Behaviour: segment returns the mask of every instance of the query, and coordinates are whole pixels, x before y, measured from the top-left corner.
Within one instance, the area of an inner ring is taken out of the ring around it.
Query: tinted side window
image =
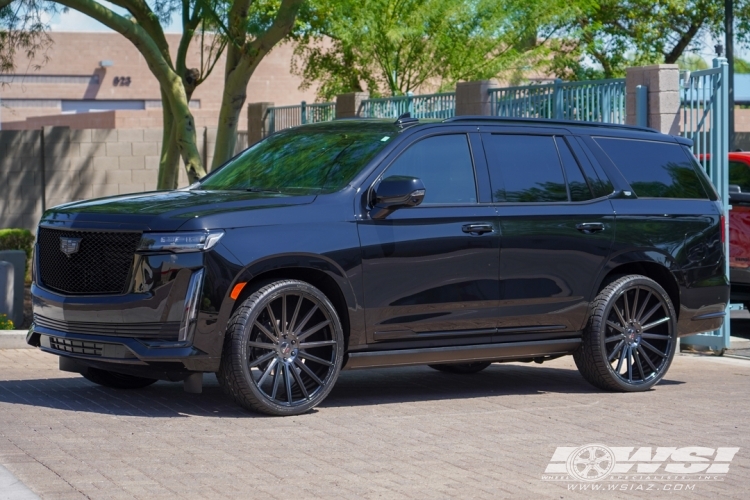
[[[556,146],[552,136],[494,135],[494,134],[483,138],[490,168],[490,174],[494,201],[523,202],[555,202],[568,201],[568,195]]]
[[[580,137],[571,137],[569,144],[583,169],[596,198],[607,196],[614,192],[614,188],[611,182],[598,164],[596,167],[592,164],[593,159],[589,157],[590,153],[584,150],[584,143]]]
[[[729,161],[729,184],[738,185],[740,186],[742,192],[750,192],[750,166],[742,162],[736,161]]]
[[[593,197],[590,187],[582,172],[578,163],[573,155],[564,139],[560,137],[556,137],[555,139],[565,172],[569,188],[571,201],[584,201],[592,199]]]
[[[409,146],[388,168],[383,177],[398,176],[408,176],[420,178],[424,184],[426,192],[423,204],[476,203],[477,199],[475,179],[472,159],[466,134],[455,134],[429,137]]]
[[[613,161],[639,197],[678,198],[708,198],[706,193],[691,163],[678,144],[674,144],[639,140],[610,138],[599,137],[595,139],[609,157]]]

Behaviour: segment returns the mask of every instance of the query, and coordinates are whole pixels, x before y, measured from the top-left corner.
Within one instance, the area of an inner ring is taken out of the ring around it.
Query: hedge
[[[25,251],[27,258],[25,273],[25,281],[29,283],[31,279],[30,270],[30,260],[32,256],[34,242],[35,238],[29,230],[23,229],[0,229],[0,250],[21,250]]]
[[[34,240],[35,239],[33,235],[29,230],[23,229],[0,229],[0,250],[24,250],[27,255],[27,259],[31,258]]]

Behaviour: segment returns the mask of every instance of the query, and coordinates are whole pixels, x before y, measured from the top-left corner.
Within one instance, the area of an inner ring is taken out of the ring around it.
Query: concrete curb
[[[26,336],[28,332],[25,330],[0,330],[0,349],[16,349],[33,348],[26,343]]]

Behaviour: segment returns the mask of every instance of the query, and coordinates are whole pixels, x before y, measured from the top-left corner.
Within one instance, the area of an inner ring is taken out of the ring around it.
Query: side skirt
[[[554,355],[571,354],[582,343],[580,338],[569,339],[491,344],[451,347],[411,349],[367,352],[350,354],[345,369],[355,369],[449,363],[466,363],[480,361],[506,361],[516,359],[524,359]]]

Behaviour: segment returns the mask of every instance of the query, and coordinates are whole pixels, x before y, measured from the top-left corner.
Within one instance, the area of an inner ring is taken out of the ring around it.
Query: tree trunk
[[[178,185],[178,173],[180,156],[176,145],[173,116],[165,95],[162,91],[163,115],[163,133],[157,187],[158,190],[169,190],[176,189]]]
[[[233,156],[236,145],[238,124],[246,97],[246,89],[252,72],[245,74],[236,70],[230,77],[225,80],[225,87],[220,112],[214,156],[211,169],[216,168],[221,165]]]

